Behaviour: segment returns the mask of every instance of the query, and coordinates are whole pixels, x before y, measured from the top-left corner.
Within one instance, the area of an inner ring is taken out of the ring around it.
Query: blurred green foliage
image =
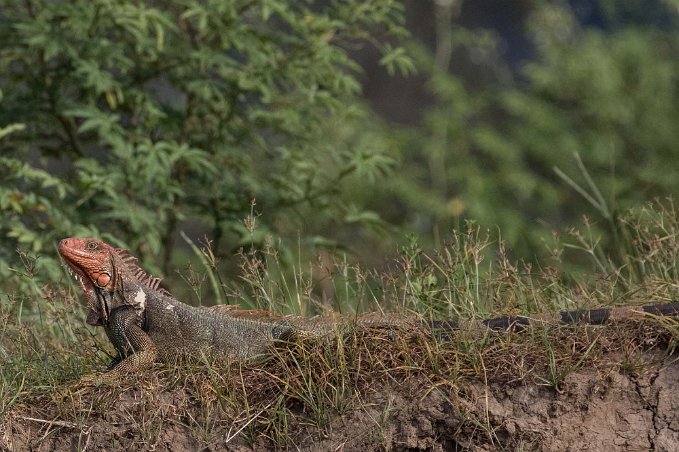
[[[44,281],[60,277],[53,243],[63,236],[94,235],[132,250],[152,272],[170,273],[179,230],[206,232],[219,256],[231,256],[237,246],[274,247],[288,260],[303,247],[348,247],[375,264],[411,231],[417,233],[423,246],[434,247],[467,220],[498,229],[512,255],[533,259],[550,252],[543,242],[546,232],[574,225],[584,213],[603,219],[603,245],[616,247],[617,212],[652,198],[679,193],[675,159],[679,130],[679,35],[677,2],[657,3],[652,9],[656,14],[644,14],[645,2],[600,2],[603,24],[585,27],[564,2],[535,2],[524,26],[535,54],[516,71],[504,58],[501,39],[490,30],[464,28],[455,21],[461,2],[436,2],[437,44],[433,52],[407,37],[401,2],[389,0],[292,1],[288,0],[187,0],[159,3],[100,0],[0,2],[0,161],[0,284],[21,285],[21,273],[38,272]],[[431,99],[419,123],[405,126],[388,125],[360,102],[360,68],[349,52],[362,45],[376,46],[386,72],[422,78]]]
[[[402,177],[388,179],[386,190],[368,206],[387,205],[392,208],[381,211],[390,221],[402,225],[424,237],[446,238],[449,230],[471,218],[487,228],[497,226],[513,255],[532,260],[548,252],[542,241],[549,229],[560,230],[580,223],[581,215],[588,215],[599,221],[609,253],[615,244],[612,239],[619,212],[653,199],[679,193],[676,161],[679,154],[679,12],[675,2],[589,2],[601,11],[601,25],[583,26],[565,2],[536,2],[524,24],[535,53],[516,70],[508,66],[499,37],[488,30],[462,28],[453,21],[437,21],[438,42],[434,53],[415,45],[412,50],[434,103],[424,111],[421,125],[399,129]],[[596,206],[572,188],[574,184],[591,192],[593,184],[602,195]],[[461,2],[439,2],[438,17],[453,16]]]
[[[384,154],[384,146],[361,139],[342,143],[332,140],[339,123],[359,127],[367,112],[354,104],[360,89],[357,64],[348,56],[348,47],[370,44],[382,51],[384,65],[391,71],[412,71],[412,64],[399,47],[380,44],[386,40],[404,36],[401,5],[393,0],[310,2],[282,0],[237,0],[152,2],[31,0],[24,2],[3,1],[0,7],[0,84],[1,94],[0,126],[6,126],[0,141],[0,277],[5,283],[18,267],[17,247],[42,254],[37,270],[57,274],[53,243],[63,236],[94,235],[130,248],[152,268],[168,273],[180,221],[206,229],[218,250],[228,235],[230,249],[242,244],[255,244],[268,234],[297,236],[306,217],[341,218],[342,210],[355,213],[335,202],[342,181],[353,174],[373,178],[389,169],[394,162]],[[242,219],[261,213],[257,235],[247,228]]]

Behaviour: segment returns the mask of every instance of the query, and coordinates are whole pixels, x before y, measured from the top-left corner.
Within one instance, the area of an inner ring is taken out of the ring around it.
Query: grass
[[[583,368],[614,368],[634,375],[643,373],[651,364],[642,351],[652,348],[673,352],[679,332],[673,319],[652,319],[648,322],[622,322],[602,328],[537,324],[523,334],[466,331],[440,336],[421,329],[403,330],[347,327],[325,341],[304,341],[290,349],[275,351],[267,361],[259,364],[182,360],[172,364],[162,364],[111,387],[85,387],[76,380],[81,375],[99,371],[108,360],[109,345],[101,332],[85,326],[76,288],[41,287],[34,273],[26,272],[27,295],[0,293],[0,442],[9,432],[35,446],[45,443],[56,449],[75,433],[77,451],[95,444],[106,448],[127,447],[163,448],[168,444],[191,449],[246,445],[258,447],[293,447],[334,434],[338,420],[365,413],[352,430],[356,442],[388,448],[391,423],[403,416],[394,397],[433,400],[450,411],[450,431],[486,438],[492,445],[502,442],[491,419],[468,408],[470,381],[510,385],[519,382],[559,389],[569,375]],[[423,319],[474,318],[620,305],[638,305],[679,300],[679,218],[671,200],[628,213],[616,220],[618,250],[606,251],[597,236],[597,227],[589,221],[562,236],[554,235],[550,245],[552,261],[535,264],[513,262],[504,247],[472,223],[432,253],[420,249],[414,238],[391,267],[380,271],[364,269],[342,257],[310,265],[306,271],[285,268],[273,247],[241,254],[241,281],[225,283],[213,254],[197,246],[204,277],[189,276],[195,294],[214,291],[218,300],[243,300],[249,306],[307,315],[335,310],[349,317],[368,311],[394,312]],[[589,273],[571,272],[567,263],[584,256],[591,261]]]

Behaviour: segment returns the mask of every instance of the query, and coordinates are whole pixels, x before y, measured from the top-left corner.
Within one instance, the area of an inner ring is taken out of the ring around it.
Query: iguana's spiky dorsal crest
[[[131,273],[142,285],[149,289],[157,291],[165,295],[169,295],[171,294],[160,286],[162,279],[149,274],[138,265],[138,259],[129,253],[129,250],[121,248],[113,248],[116,253],[127,266]]]

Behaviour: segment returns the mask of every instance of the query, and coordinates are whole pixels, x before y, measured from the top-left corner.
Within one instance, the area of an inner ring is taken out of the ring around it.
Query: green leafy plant
[[[340,182],[355,174],[374,178],[391,168],[384,148],[328,140],[338,123],[359,124],[366,113],[356,106],[358,65],[349,57],[349,49],[361,45],[374,45],[384,52],[384,64],[391,70],[410,72],[413,65],[398,46],[379,44],[385,39],[404,37],[402,6],[393,0],[310,2],[282,0],[179,1],[160,4],[96,1],[57,2],[34,0],[21,3],[3,2],[1,40],[7,44],[0,52],[1,88],[4,95],[0,124],[23,123],[5,128],[0,157],[0,209],[11,214],[0,219],[1,263],[15,263],[12,250],[18,246],[50,254],[54,241],[65,234],[95,234],[131,248],[153,270],[169,273],[178,232],[188,221],[207,230],[220,254],[245,243],[259,247],[240,226],[255,198],[263,213],[260,223],[277,236],[296,235],[311,213],[321,221],[349,208],[336,205]]]

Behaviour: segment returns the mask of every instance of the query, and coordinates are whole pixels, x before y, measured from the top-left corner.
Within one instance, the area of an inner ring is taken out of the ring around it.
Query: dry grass
[[[23,395],[22,403],[12,409],[12,416],[20,416],[34,428],[30,442],[33,447],[45,442],[53,446],[64,430],[80,436],[79,442],[84,445],[88,440],[122,448],[163,448],[170,432],[183,439],[187,448],[221,448],[227,445],[256,446],[266,448],[299,445],[311,434],[321,437],[332,428],[333,420],[353,410],[364,410],[376,394],[389,390],[421,397],[434,390],[450,400],[451,416],[459,417],[461,428],[472,428],[479,435],[492,436],[493,429],[488,420],[465,411],[463,401],[469,397],[464,388],[471,381],[489,381],[503,385],[530,384],[545,385],[557,389],[566,376],[584,366],[597,369],[603,375],[614,370],[639,375],[654,365],[643,352],[650,349],[667,350],[675,345],[676,324],[623,322],[605,327],[537,327],[523,334],[490,334],[481,339],[477,334],[461,333],[452,341],[440,341],[423,330],[394,334],[383,329],[355,329],[329,341],[299,344],[292,349],[277,352],[266,362],[251,366],[236,362],[185,362],[158,366],[139,375],[131,375],[118,385],[94,387],[70,380]],[[366,428],[370,435],[380,434],[377,420]]]
[[[278,350],[264,363],[190,361],[159,365],[141,375],[133,375],[114,386],[91,387],[77,382],[78,376],[100,370],[108,360],[106,337],[81,324],[81,308],[70,293],[36,286],[35,298],[3,295],[0,304],[0,417],[3,421],[0,434],[29,438],[33,447],[44,443],[59,448],[65,431],[77,442],[69,445],[81,450],[94,442],[99,446],[154,449],[174,440],[177,448],[221,448],[225,446],[293,447],[332,430],[336,418],[358,410],[373,413],[361,434],[377,444],[386,439],[384,425],[395,412],[389,400],[374,401],[388,387],[417,398],[435,392],[447,400],[460,429],[468,428],[495,441],[491,421],[465,411],[466,384],[471,381],[491,381],[502,384],[535,384],[558,389],[566,377],[584,366],[605,373],[612,369],[636,375],[654,365],[643,351],[673,352],[679,331],[674,319],[649,319],[643,322],[622,322],[604,327],[537,325],[522,334],[475,331],[440,335],[424,329],[347,328],[328,341],[307,341],[285,350]],[[628,215],[621,223],[628,233],[624,257],[616,267],[613,258],[603,257],[588,236],[591,225],[570,234],[575,245],[594,259],[596,271],[588,275],[570,274],[563,263],[568,247],[555,246],[552,263],[539,266],[513,263],[501,245],[496,246],[473,226],[434,253],[425,253],[414,243],[403,251],[396,268],[370,272],[341,260],[327,264],[322,274],[324,291],[319,292],[318,266],[285,280],[279,271],[280,266],[273,248],[243,256],[243,282],[214,289],[281,312],[281,306],[295,306],[294,312],[315,312],[329,307],[349,313],[380,308],[426,319],[459,316],[469,318],[612,305],[638,305],[679,299],[679,217],[670,203]],[[205,253],[203,262],[212,272],[219,266]]]

